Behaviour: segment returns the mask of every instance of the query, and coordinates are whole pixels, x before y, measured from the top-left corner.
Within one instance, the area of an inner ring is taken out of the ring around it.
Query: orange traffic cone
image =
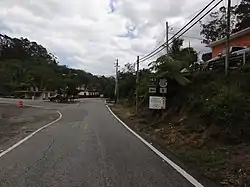
[[[18,108],[22,108],[23,107],[23,103],[22,100],[18,100]]]

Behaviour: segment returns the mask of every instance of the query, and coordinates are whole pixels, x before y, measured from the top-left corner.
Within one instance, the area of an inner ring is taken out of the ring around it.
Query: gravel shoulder
[[[19,141],[31,133],[48,123],[49,123],[58,118],[58,115],[56,111],[52,110],[47,110],[38,108],[34,108],[30,107],[19,108],[18,109],[16,105],[8,104],[0,104],[0,152],[6,149],[12,145]]]

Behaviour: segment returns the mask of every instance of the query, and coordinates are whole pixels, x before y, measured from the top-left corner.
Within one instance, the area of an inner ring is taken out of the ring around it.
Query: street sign
[[[160,79],[159,82],[159,86],[162,88],[166,88],[168,84],[167,79]]]
[[[149,101],[149,108],[152,109],[165,109],[166,107],[166,97],[150,96]]]
[[[152,82],[157,82],[157,78],[155,77],[151,77],[149,81]]]
[[[149,88],[149,93],[156,93],[157,91],[157,89],[152,87]]]
[[[167,88],[160,88],[160,93],[162,94],[166,94],[167,92]]]
[[[157,78],[153,77],[152,76],[149,80],[149,86],[157,86]]]

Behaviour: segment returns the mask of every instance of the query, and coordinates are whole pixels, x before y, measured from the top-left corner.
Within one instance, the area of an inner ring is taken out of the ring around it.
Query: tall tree
[[[235,11],[236,16],[237,20],[237,22],[236,26],[234,30],[234,32],[237,32],[246,28],[250,27],[250,0],[242,0],[240,4],[237,7]]]
[[[111,90],[114,84],[114,80],[109,78],[95,76],[82,70],[75,70],[59,64],[56,56],[48,52],[46,48],[41,45],[37,44],[36,42],[32,42],[25,38],[12,38],[6,35],[0,34],[0,94],[11,94],[15,91],[20,90],[26,90],[31,87],[37,87],[41,90],[42,89],[50,90],[51,91],[68,86],[72,92],[76,92],[76,87],[84,85],[91,89],[95,89],[98,91],[103,92],[107,86],[111,87],[107,90]]]
[[[198,55],[194,48],[190,47],[183,48],[183,44],[184,40],[180,38],[175,38],[177,39],[174,39],[169,51],[169,56],[173,59],[179,61],[184,61],[188,63],[190,65],[197,61],[198,59]]]
[[[209,16],[205,22],[200,22],[201,29],[202,29],[200,33],[204,38],[203,41],[204,44],[208,44],[215,41],[223,38],[226,37],[227,19],[226,7],[223,6],[217,11],[210,13]],[[236,6],[232,6],[234,7],[231,7],[231,33],[235,27],[236,21],[236,16],[235,12]]]

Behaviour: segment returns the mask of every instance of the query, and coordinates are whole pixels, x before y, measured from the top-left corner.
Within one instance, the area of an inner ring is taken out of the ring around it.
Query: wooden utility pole
[[[115,77],[115,102],[118,102],[119,100],[119,94],[118,79],[118,71],[119,65],[119,61],[117,58],[115,65],[116,76]]]
[[[166,24],[166,43],[167,57],[169,53],[169,45],[168,47],[169,43],[168,41],[169,39],[169,25],[167,21]]]
[[[225,74],[228,75],[229,58],[230,56],[230,34],[231,28],[230,30],[231,16],[231,0],[228,0],[227,15],[227,23],[226,38],[226,52],[225,67]]]
[[[136,65],[137,63],[136,76],[136,114],[138,114],[139,108],[139,56],[137,56],[137,60]]]

